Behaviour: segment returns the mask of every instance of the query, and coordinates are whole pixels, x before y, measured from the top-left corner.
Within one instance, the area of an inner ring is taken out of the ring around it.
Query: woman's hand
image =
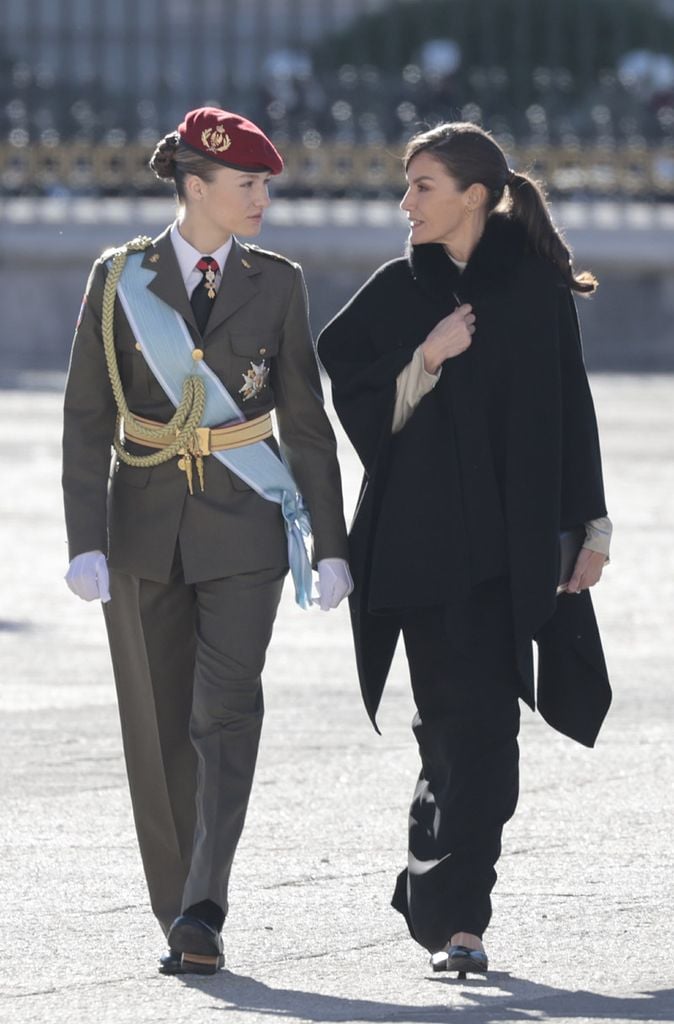
[[[103,604],[111,600],[109,585],[109,576],[106,557],[101,551],[97,550],[79,554],[72,559],[65,577],[65,581],[72,592],[85,601],[91,601],[100,599]]]
[[[322,610],[329,610],[337,607],[344,597],[348,596],[353,590],[354,586],[348,563],[344,559],[338,558],[327,558],[319,560],[317,564],[318,576],[318,597],[313,599],[313,603],[319,605]]]
[[[587,548],[582,548],[577,558],[573,573],[566,588],[566,593],[578,593],[595,585],[601,577],[606,560],[606,556],[602,553],[593,551]]]
[[[475,316],[472,312],[472,305],[465,304],[460,306],[448,316],[438,322],[421,346],[426,371],[430,373],[436,373],[440,367],[447,359],[452,358],[462,353],[470,346],[475,327]]]

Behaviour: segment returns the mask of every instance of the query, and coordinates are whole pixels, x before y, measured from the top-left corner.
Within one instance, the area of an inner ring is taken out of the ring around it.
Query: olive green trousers
[[[152,908],[165,934],[176,916],[193,903],[211,899],[227,914],[229,875],[244,822],[253,779],[264,710],[261,675],[286,572],[284,567],[186,585],[178,556],[166,585],[111,570],[111,601],[103,605],[117,691],[123,743],[136,830]]]

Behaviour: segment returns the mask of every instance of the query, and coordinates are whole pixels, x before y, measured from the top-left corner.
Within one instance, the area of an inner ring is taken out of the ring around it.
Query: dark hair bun
[[[153,154],[148,164],[159,179],[163,179],[174,180],[176,168],[175,155],[180,139],[179,134],[175,131],[165,136],[157,145]]]

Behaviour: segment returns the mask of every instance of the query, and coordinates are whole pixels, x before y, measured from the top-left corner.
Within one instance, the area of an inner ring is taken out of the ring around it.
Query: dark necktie
[[[216,294],[215,285],[215,278],[219,268],[217,262],[211,257],[205,256],[200,258],[196,267],[202,274],[202,279],[193,290],[190,301],[200,333],[203,335],[206,327]]]

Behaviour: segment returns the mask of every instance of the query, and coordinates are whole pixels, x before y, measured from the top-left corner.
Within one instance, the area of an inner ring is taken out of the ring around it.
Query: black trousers
[[[404,915],[413,938],[432,952],[441,949],[455,932],[464,931],[482,936],[491,918],[491,892],[495,882],[503,825],[514,813],[518,796],[518,748],[519,710],[511,614],[507,579],[500,578],[477,586],[464,602],[404,612],[402,626],[416,708],[413,730],[418,743],[422,766],[410,809],[408,867],[399,876],[391,904]]]

